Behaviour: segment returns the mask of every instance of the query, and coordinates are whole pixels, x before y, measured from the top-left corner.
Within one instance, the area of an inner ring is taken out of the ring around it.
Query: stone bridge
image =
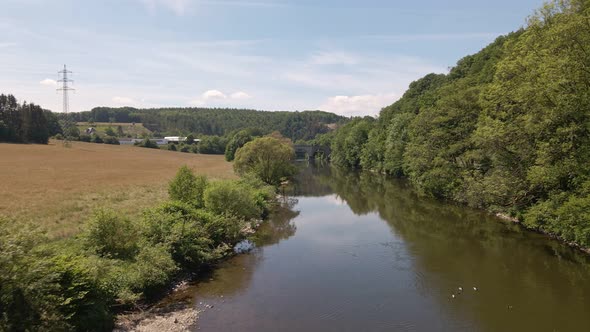
[[[319,153],[329,159],[331,153],[331,149],[329,147],[325,146],[300,145],[299,145],[294,145],[295,154],[297,159],[314,159]]]

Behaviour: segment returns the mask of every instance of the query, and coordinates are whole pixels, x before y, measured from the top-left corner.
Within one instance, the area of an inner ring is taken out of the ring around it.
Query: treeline
[[[29,143],[37,143],[46,144],[51,136],[55,135],[61,132],[61,128],[57,117],[49,111],[43,109],[39,106],[32,103],[18,103],[17,99],[12,95],[8,95],[0,94],[0,142]]]
[[[526,28],[499,38],[478,53],[461,59],[448,75],[430,74],[412,84],[400,100],[382,110],[378,119],[356,119],[340,129],[331,137],[332,159],[334,163],[348,167],[370,170],[408,178],[418,190],[427,195],[454,200],[473,206],[507,214],[520,220],[528,227],[541,230],[590,248],[590,105],[590,1],[571,0],[550,2],[530,17]]]
[[[277,131],[294,141],[314,139],[316,135],[329,132],[331,128],[327,125],[346,123],[347,118],[331,113],[319,111],[287,112],[272,112],[241,109],[211,108],[165,108],[153,109],[117,108],[97,107],[90,111],[78,113],[71,113],[72,119],[78,122],[141,122],[147,128],[158,135],[187,135],[192,133],[196,135],[225,136],[232,132],[248,128],[257,128],[265,134]]]

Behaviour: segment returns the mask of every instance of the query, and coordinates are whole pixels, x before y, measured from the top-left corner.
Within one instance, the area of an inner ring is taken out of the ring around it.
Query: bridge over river
[[[321,155],[325,157],[325,158],[329,158],[331,154],[331,149],[327,146],[305,145],[294,145],[295,154],[297,159],[313,159]]]

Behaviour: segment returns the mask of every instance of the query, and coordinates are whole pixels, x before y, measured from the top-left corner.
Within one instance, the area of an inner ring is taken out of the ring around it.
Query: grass
[[[225,161],[223,156],[181,153],[156,149],[148,149],[131,146],[122,146],[75,142],[69,148],[63,147],[60,141],[51,141],[49,145],[0,144],[0,183],[2,187],[0,198],[0,214],[14,218],[18,221],[31,221],[44,227],[52,237],[63,238],[78,233],[95,207],[108,207],[131,216],[138,215],[144,208],[153,206],[167,198],[167,184],[182,165],[186,165],[199,174],[219,179],[235,178],[231,164]]]
[[[82,134],[87,128],[91,127],[95,128],[99,135],[104,136],[107,128],[111,127],[117,133],[117,127],[121,126],[125,136],[129,135],[133,137],[140,137],[144,134],[151,134],[150,130],[144,127],[142,123],[110,123],[98,122],[91,124],[87,122],[79,122],[76,124]]]

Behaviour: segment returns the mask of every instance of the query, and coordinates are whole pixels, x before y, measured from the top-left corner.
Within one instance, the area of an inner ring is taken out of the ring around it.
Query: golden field
[[[77,233],[96,207],[107,207],[132,216],[139,214],[144,208],[152,206],[167,198],[167,183],[182,165],[187,165],[198,174],[206,175],[212,178],[235,178],[231,164],[225,161],[223,156],[192,154],[130,146],[122,146],[77,142],[72,143],[70,147],[65,147],[58,141],[53,141],[46,145],[0,144],[0,214],[13,218],[18,222],[30,221],[45,227],[53,237],[65,237]]]

